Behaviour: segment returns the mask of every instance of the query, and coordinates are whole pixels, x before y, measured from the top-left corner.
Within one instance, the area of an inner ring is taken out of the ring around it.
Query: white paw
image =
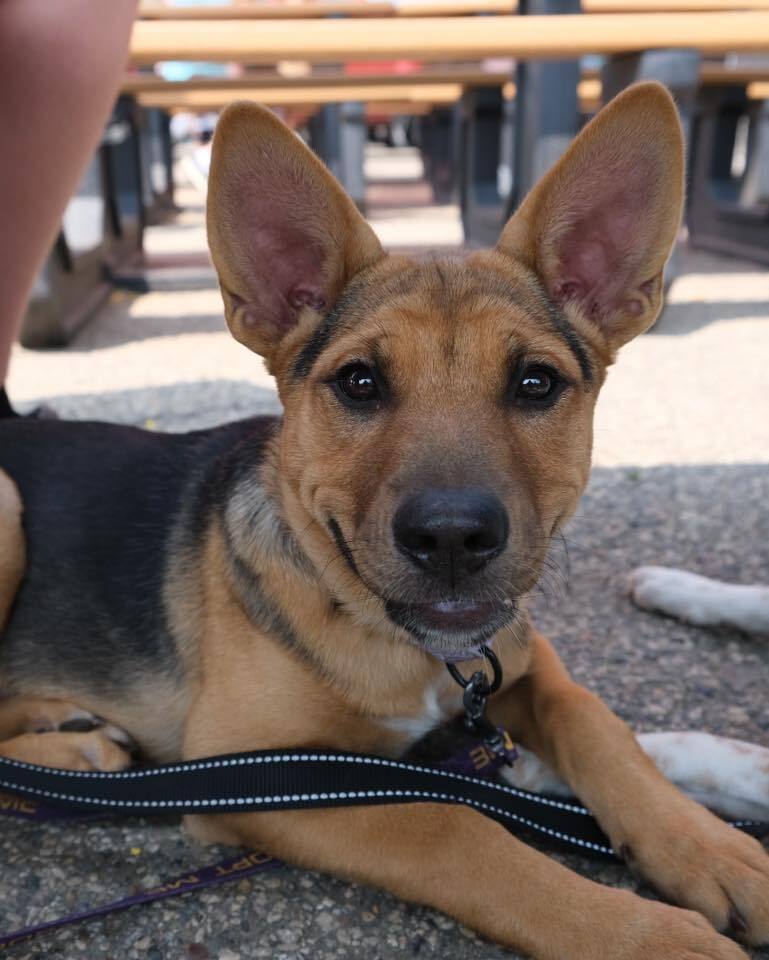
[[[662,612],[686,622],[699,625],[710,625],[721,622],[718,600],[718,594],[723,585],[696,574],[677,569],[657,566],[643,566],[631,572],[629,587],[630,596],[639,607]]]
[[[632,599],[640,608],[657,610],[689,623],[704,626],[726,625],[756,635],[769,635],[769,587],[729,584],[678,569],[654,566],[638,567],[629,576],[629,591]]]

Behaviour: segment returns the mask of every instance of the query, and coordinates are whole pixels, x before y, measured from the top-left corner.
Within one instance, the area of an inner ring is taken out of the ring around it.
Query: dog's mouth
[[[444,661],[466,660],[478,656],[482,645],[488,643],[499,630],[513,621],[517,613],[517,605],[509,599],[501,603],[468,599],[439,600],[431,603],[400,603],[390,600],[385,601],[385,609],[392,622],[406,630],[418,645],[432,655]]]

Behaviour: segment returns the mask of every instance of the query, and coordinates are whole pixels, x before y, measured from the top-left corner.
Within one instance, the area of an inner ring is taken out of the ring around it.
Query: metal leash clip
[[[446,665],[451,677],[464,689],[463,700],[465,714],[464,723],[467,730],[480,739],[491,754],[505,761],[509,765],[513,764],[506,744],[504,731],[493,724],[486,716],[487,699],[500,688],[502,680],[502,669],[498,659],[490,647],[484,644],[481,648],[481,653],[491,666],[493,673],[491,683],[482,670],[475,671],[469,679],[465,678],[454,663],[448,661]]]

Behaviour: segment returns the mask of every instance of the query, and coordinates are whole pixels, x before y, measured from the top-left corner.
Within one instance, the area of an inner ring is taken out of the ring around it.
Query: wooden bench
[[[173,111],[201,112],[219,110],[234,99],[248,99],[274,106],[301,103],[313,105],[350,100],[378,103],[398,100],[402,103],[430,102],[445,103],[455,102],[466,88],[499,87],[505,99],[514,99],[517,87],[507,72],[489,71],[477,67],[429,70],[401,74],[381,73],[354,75],[337,71],[289,78],[276,72],[257,74],[248,73],[234,78],[202,76],[179,82],[168,81],[157,75],[128,75],[122,85],[122,91],[136,96],[141,105]],[[769,67],[733,68],[713,62],[701,64],[698,81],[705,86],[737,86],[746,88],[748,99],[761,100],[769,99]],[[593,113],[602,103],[602,81],[597,71],[585,71],[578,85],[578,95],[582,113]]]
[[[407,22],[396,18],[252,21],[248,20],[136,21],[131,42],[131,62],[149,65],[160,60],[182,60],[273,64],[280,60],[306,60],[312,63],[412,59],[423,61],[475,60],[502,56],[522,59],[575,58],[587,53],[612,54],[675,48],[697,49],[704,54],[763,51],[769,47],[769,11],[724,13],[597,14],[593,15],[416,18]]]
[[[244,20],[319,19],[329,17],[369,18],[374,17],[431,17],[486,14],[510,14],[518,12],[517,0],[420,0],[403,4],[378,0],[356,2],[332,2],[275,4],[235,2],[222,7],[190,6],[173,7],[144,3],[140,8],[140,18],[152,20]],[[604,13],[721,12],[755,10],[769,10],[769,0],[658,0],[582,0],[582,12],[591,14]]]
[[[578,58],[587,53],[620,55],[610,87],[617,77],[635,78],[627,65],[641,62],[628,57],[649,50],[687,49],[693,52],[690,64],[698,55],[769,50],[769,2],[757,1],[758,9],[723,12],[724,2],[707,1],[703,6],[719,11],[694,12],[691,1],[684,5],[688,12],[669,12],[671,7],[682,10],[681,0],[645,0],[642,8],[625,0],[605,1],[601,11],[588,15],[501,15],[490,17],[427,17],[405,20],[395,15],[364,20],[330,19],[257,20],[256,6],[247,19],[203,19],[146,20],[136,23],[131,48],[132,60],[140,64],[163,59],[210,60],[272,65],[281,60],[303,60],[315,64],[412,58],[426,63],[514,56],[518,61],[555,59],[572,60],[572,66],[528,63],[518,67],[518,77],[551,72],[553,79],[547,84],[535,82],[539,103],[524,96],[518,106],[518,158],[507,157],[507,166],[517,172],[516,201],[562,148],[553,140],[543,156],[536,146],[545,135],[545,119],[556,115],[564,131],[559,143],[565,144],[576,130]],[[243,95],[274,103],[296,102],[299,89],[305,102],[321,102],[323,84],[314,82],[279,94],[277,85],[231,86],[227,96],[190,92],[186,106],[215,109],[226,99]],[[503,110],[502,93],[484,93],[478,84],[463,100],[465,134],[477,134],[467,110],[492,114]],[[487,176],[496,176],[496,169],[483,157],[494,157],[501,140],[492,123],[485,126],[492,133],[488,143],[476,141],[464,147],[465,175],[473,185],[472,160],[488,164]],[[648,10],[651,2],[668,12],[626,13],[626,9]],[[386,93],[372,89],[379,84],[369,84],[371,100],[388,98]],[[526,0],[528,9],[548,7],[547,0]],[[327,95],[352,95],[345,82]],[[471,208],[472,189],[463,188],[464,209]],[[407,100],[425,103],[424,92],[413,91]],[[598,0],[585,0],[584,9],[599,10]],[[447,100],[454,95],[444,91]]]
[[[144,102],[150,102],[153,95],[158,94],[171,100],[177,95],[181,105],[185,94],[209,92],[218,97],[234,99],[245,89],[256,90],[335,87],[344,95],[344,99],[361,99],[353,96],[354,88],[364,86],[385,87],[394,92],[400,87],[411,87],[419,85],[500,86],[510,80],[509,72],[483,70],[481,66],[428,69],[407,73],[377,73],[352,74],[333,68],[297,76],[287,76],[276,71],[264,72],[248,71],[239,77],[221,77],[201,76],[178,82],[168,81],[157,75],[136,74],[126,76],[121,86],[122,92],[133,94]]]
[[[222,20],[245,19],[257,20],[318,19],[333,17],[369,18],[376,17],[457,16],[480,14],[510,14],[516,11],[517,4],[511,0],[421,0],[403,5],[383,0],[357,0],[337,2],[273,4],[263,3],[233,3],[227,6],[213,7],[204,6],[168,7],[143,4],[140,9],[140,18],[155,20]]]
[[[139,94],[140,105],[160,108],[175,112],[179,111],[197,113],[221,110],[229,102],[240,99],[252,100],[268,106],[304,105],[310,107],[352,101],[373,104],[397,100],[402,103],[448,104],[457,102],[464,89],[462,84],[454,83],[380,84],[374,83],[361,83],[359,79],[356,85],[318,84],[252,85],[221,89],[186,90],[182,91],[172,90]]]

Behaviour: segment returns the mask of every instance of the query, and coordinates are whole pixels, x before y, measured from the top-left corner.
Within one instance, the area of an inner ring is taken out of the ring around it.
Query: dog
[[[742,632],[764,637],[769,636],[769,588],[761,585],[744,585],[727,583],[684,570],[659,566],[645,566],[634,569],[630,576],[629,591],[634,602],[643,609],[655,610],[694,625],[732,628]]]
[[[356,208],[312,153],[268,111],[248,103],[232,104],[220,118],[214,141],[208,204],[209,241],[231,333],[266,360],[284,405],[283,419],[258,418],[184,435],[160,435],[114,425],[7,419],[0,424],[1,507],[5,626],[0,645],[2,756],[81,769],[117,769],[131,763],[126,733],[145,759],[163,761],[259,748],[319,746],[397,756],[440,721],[462,712],[461,694],[443,661],[466,661],[465,670],[480,669],[480,645],[493,643],[505,674],[502,687],[489,702],[490,717],[547,764],[593,810],[615,849],[677,908],[580,878],[472,809],[436,803],[188,817],[187,828],[201,840],[256,846],[300,865],[333,872],[447,912],[493,940],[543,960],[737,960],[746,954],[725,932],[752,944],[769,941],[769,860],[759,842],[732,829],[675,789],[639,749],[630,730],[596,697],[573,682],[548,641],[529,623],[523,600],[540,575],[550,540],[574,511],[589,474],[593,407],[616,350],[653,323],[661,306],[663,268],[680,224],[683,188],[683,144],[675,105],[661,86],[643,83],[624,92],[594,118],[505,226],[496,248],[459,257],[388,256]],[[84,730],[84,714],[107,725]]]

